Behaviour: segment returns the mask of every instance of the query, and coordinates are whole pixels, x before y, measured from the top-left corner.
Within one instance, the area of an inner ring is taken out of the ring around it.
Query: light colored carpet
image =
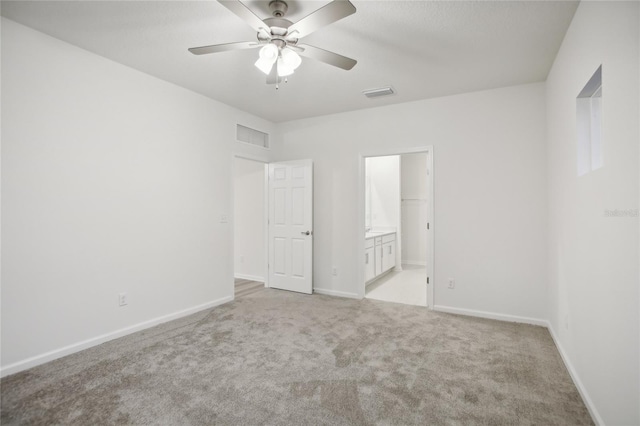
[[[430,312],[426,308],[367,300],[362,301],[318,295],[309,296],[266,288],[222,306],[127,336],[1,380],[1,424],[66,424],[89,425],[108,424],[219,425],[364,425],[368,424],[491,425],[535,424],[542,425],[591,424],[591,419],[572,382],[546,328]]]

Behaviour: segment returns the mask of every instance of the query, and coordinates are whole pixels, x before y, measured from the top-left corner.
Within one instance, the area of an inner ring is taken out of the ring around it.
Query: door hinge
[[[427,277],[427,284],[429,284],[429,277]]]
[[[430,228],[430,223],[427,223],[427,230],[431,229]]]

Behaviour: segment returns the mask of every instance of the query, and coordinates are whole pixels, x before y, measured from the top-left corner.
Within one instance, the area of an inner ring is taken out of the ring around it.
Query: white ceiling
[[[349,72],[306,58],[293,76],[276,91],[274,86],[265,84],[265,77],[254,65],[258,50],[244,50],[196,56],[186,50],[190,47],[239,41],[254,41],[257,35],[247,24],[216,1],[2,1],[3,16],[118,62],[272,121],[276,122],[506,86],[544,81],[576,9],[577,1],[352,1],[358,12],[305,37],[302,41],[358,60],[358,64]],[[294,22],[329,2],[290,0],[288,18]],[[369,99],[362,95],[362,90],[379,87],[392,84],[398,94],[383,98]],[[269,18],[268,1],[248,0],[244,2],[261,18]]]

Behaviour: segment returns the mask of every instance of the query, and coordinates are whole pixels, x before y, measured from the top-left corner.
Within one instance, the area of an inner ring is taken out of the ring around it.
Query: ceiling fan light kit
[[[267,75],[267,84],[279,84],[280,78],[290,76],[301,65],[302,59],[300,55],[317,60],[342,69],[349,70],[353,68],[358,61],[310,45],[298,44],[299,39],[322,27],[330,24],[355,13],[356,9],[348,0],[335,0],[322,7],[294,24],[284,17],[288,9],[287,3],[281,0],[274,0],[268,5],[273,17],[262,20],[238,0],[217,0],[224,6],[249,24],[257,33],[257,42],[240,42],[198,47],[188,49],[192,54],[199,55],[234,50],[256,48],[261,47],[258,59],[254,64],[258,69]]]
[[[290,49],[283,49],[281,52],[281,58],[284,63],[288,66],[295,70],[301,65],[302,61],[301,57],[294,51]]]
[[[286,64],[282,58],[279,58],[277,62],[277,73],[278,77],[286,77],[294,73],[294,68]]]
[[[291,75],[300,65],[302,61],[299,55],[291,49],[286,48],[286,47],[280,50],[273,44],[267,44],[260,50],[259,59],[255,62],[255,66],[265,74],[270,75],[273,66],[277,61],[277,73],[278,77],[285,77]]]
[[[258,59],[255,63],[255,66],[267,75],[271,73],[271,68],[278,58],[279,53],[278,49],[275,45],[271,44],[267,44],[260,50]]]

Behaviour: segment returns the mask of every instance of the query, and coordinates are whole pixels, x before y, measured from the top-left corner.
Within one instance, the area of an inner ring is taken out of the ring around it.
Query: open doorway
[[[433,276],[433,253],[431,235],[433,197],[431,177],[431,150],[418,152],[408,152],[389,155],[368,156],[363,158],[364,174],[363,184],[364,192],[364,210],[363,215],[365,228],[364,243],[364,297],[379,300],[421,306],[429,306],[433,296],[431,280]]]
[[[265,287],[266,269],[265,218],[266,214],[265,205],[265,163],[240,157],[234,157],[233,169],[234,173],[234,207],[233,211],[234,239],[234,298],[243,297],[261,290]]]

